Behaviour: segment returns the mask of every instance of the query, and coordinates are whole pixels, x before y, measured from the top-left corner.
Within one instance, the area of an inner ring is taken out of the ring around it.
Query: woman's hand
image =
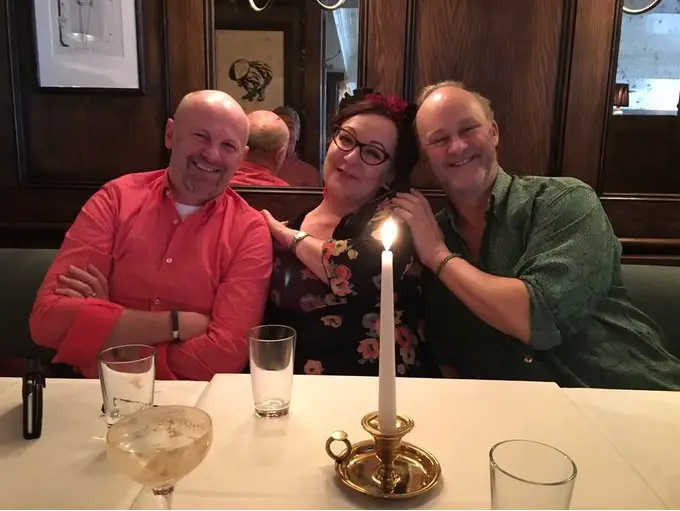
[[[266,210],[262,210],[261,212],[266,221],[272,235],[275,240],[285,247],[290,247],[293,241],[294,237],[296,231],[286,226],[286,224],[277,220]]]
[[[434,270],[444,254],[448,254],[448,250],[444,242],[444,238],[428,201],[421,193],[412,189],[410,193],[397,193],[392,202],[394,213],[401,218],[410,226],[414,244],[420,260],[426,266]]]

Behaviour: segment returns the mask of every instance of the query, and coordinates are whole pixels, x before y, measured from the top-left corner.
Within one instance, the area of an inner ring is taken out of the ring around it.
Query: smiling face
[[[358,114],[345,121],[340,127],[329,147],[323,169],[325,185],[328,196],[359,206],[373,198],[379,188],[392,179],[392,157],[396,148],[398,133],[395,123],[386,117],[374,114]]]
[[[201,205],[223,193],[233,175],[240,166],[247,152],[248,122],[244,112],[227,94],[210,91],[204,91],[188,98],[186,103],[179,106],[174,120],[168,120],[165,136],[166,147],[171,150],[169,173],[175,199],[180,203],[194,205]]]
[[[425,99],[417,114],[416,123],[420,143],[434,173],[444,189],[448,194],[476,197],[480,196],[491,188],[497,174],[497,148],[499,137],[498,126],[488,115],[477,98],[469,92],[456,87],[444,87],[437,90]]]

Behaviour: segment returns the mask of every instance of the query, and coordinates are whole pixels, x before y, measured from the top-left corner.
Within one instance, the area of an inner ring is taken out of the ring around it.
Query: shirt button
[[[173,224],[176,225],[180,224],[179,223],[179,221],[180,220],[177,219],[173,220]]]
[[[529,364],[533,363],[533,357],[529,355],[525,355],[524,358],[524,362],[528,364]]]
[[[166,263],[168,264],[171,264],[173,260],[171,257],[169,257],[166,259]]]
[[[154,303],[155,305],[159,305],[160,303],[160,301],[157,297],[155,300],[154,298]]]

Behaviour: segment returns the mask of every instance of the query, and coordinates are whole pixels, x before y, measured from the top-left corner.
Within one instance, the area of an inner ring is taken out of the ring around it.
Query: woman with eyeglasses
[[[390,216],[389,201],[396,192],[409,190],[409,175],[418,158],[417,142],[412,126],[415,109],[401,100],[362,90],[343,98],[332,124],[333,133],[323,167],[324,197],[318,206],[284,223],[277,221],[267,211],[263,211],[275,241],[274,267],[265,322],[292,326],[297,332],[295,373],[339,375],[378,375],[381,255],[383,248],[379,233],[383,222]],[[394,264],[396,371],[401,376],[439,376],[438,370],[427,354],[420,330],[421,315],[419,285],[419,265],[407,225],[393,215],[400,231],[392,247]]]

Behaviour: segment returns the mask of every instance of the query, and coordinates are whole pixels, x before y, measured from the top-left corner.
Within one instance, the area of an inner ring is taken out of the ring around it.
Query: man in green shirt
[[[444,82],[427,87],[420,96],[416,126],[423,151],[448,198],[449,206],[435,217],[426,198],[414,190],[394,198],[394,212],[409,224],[420,259],[428,269],[423,286],[424,300],[428,315],[426,338],[444,373],[466,378],[553,381],[562,386],[650,389],[680,389],[680,361],[663,348],[660,328],[628,300],[620,268],[621,246],[593,189],[575,178],[509,176],[497,163],[498,129],[489,100],[467,90],[458,82]]]

